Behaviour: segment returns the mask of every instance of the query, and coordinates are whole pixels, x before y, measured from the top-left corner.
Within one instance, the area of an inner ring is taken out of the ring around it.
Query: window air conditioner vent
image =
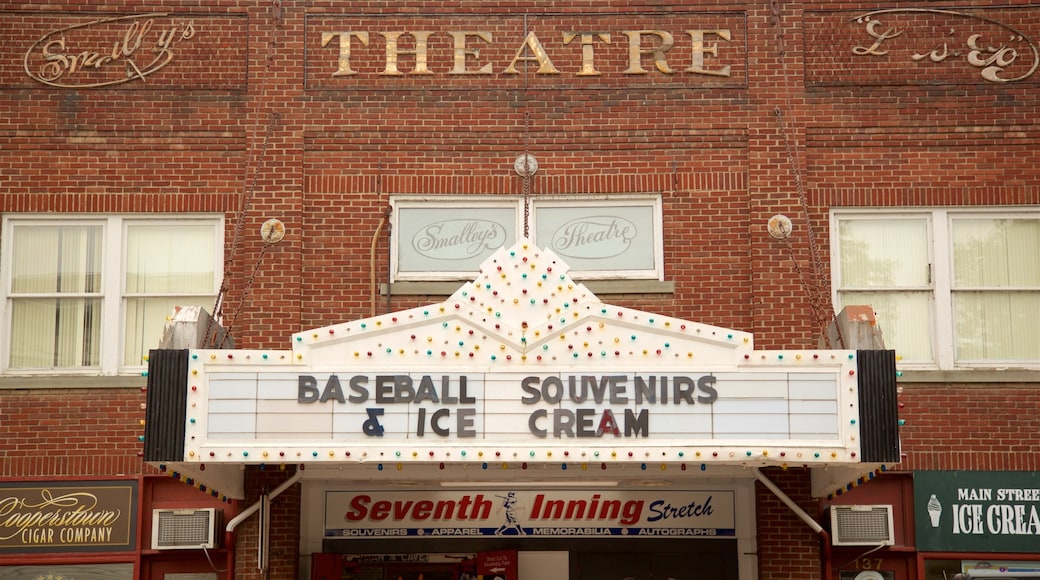
[[[832,544],[836,546],[869,546],[894,545],[894,529],[892,509],[892,505],[831,505],[830,510],[830,517]]]
[[[217,519],[219,515],[215,507],[206,509],[154,509],[152,515],[152,549],[158,550],[177,549],[212,549],[218,547],[217,531],[219,523]]]

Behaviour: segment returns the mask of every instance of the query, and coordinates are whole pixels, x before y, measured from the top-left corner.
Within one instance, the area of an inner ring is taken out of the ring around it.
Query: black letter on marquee
[[[637,419],[632,409],[625,409],[625,437],[641,435],[645,437],[649,437],[649,424],[648,409],[641,409]]]
[[[451,431],[448,429],[442,428],[439,424],[440,419],[449,415],[449,409],[439,409],[432,414],[431,419],[431,428],[436,435],[444,436],[448,436]]]
[[[320,398],[320,402],[325,403],[331,398],[341,403],[345,403],[345,401],[340,382],[337,375],[333,374],[330,377]]]
[[[717,400],[718,392],[714,386],[716,382],[716,377],[710,375],[701,377],[698,381],[698,388],[706,394],[698,397],[697,399],[699,403],[711,403]]]
[[[364,423],[362,428],[364,433],[369,436],[383,436],[384,431],[384,427],[380,425],[378,417],[383,415],[384,411],[382,408],[368,408],[366,411],[369,418]]]
[[[539,378],[536,376],[530,376],[523,379],[522,378],[521,385],[522,390],[528,395],[522,397],[521,402],[524,404],[534,404],[540,401],[540,394],[537,388],[533,386],[539,382]]]
[[[544,409],[539,409],[532,413],[529,418],[529,428],[532,433],[538,437],[543,438],[547,436],[546,430],[538,428],[536,424],[537,419],[546,417],[548,412]]]
[[[303,404],[312,403],[317,401],[320,394],[317,388],[317,381],[314,376],[302,375],[298,379],[298,403]]]

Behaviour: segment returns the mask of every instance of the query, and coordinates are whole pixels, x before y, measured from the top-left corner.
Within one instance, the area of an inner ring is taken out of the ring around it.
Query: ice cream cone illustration
[[[930,519],[932,527],[936,529],[939,525],[942,508],[942,506],[933,493],[927,503],[927,509]]]

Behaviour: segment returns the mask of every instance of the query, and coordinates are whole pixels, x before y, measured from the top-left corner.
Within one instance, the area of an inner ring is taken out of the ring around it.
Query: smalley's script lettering
[[[147,76],[163,68],[174,59],[174,43],[193,38],[196,33],[193,21],[173,22],[161,29],[156,26],[157,19],[168,15],[161,13],[151,13],[96,21],[56,30],[45,35],[35,42],[25,54],[24,67],[28,76],[44,84],[64,88],[83,88],[109,86],[137,79],[144,81]],[[104,48],[81,46],[76,31],[107,26],[113,24],[124,25],[121,32]],[[88,71],[100,71],[113,65],[123,67],[125,73],[114,79],[100,80],[95,76],[81,82],[74,80],[77,76]],[[138,62],[141,55],[145,55],[147,62]]]

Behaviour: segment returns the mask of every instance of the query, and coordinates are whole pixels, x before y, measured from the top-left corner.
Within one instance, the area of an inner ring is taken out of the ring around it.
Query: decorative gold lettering
[[[322,33],[321,46],[324,47],[328,45],[333,38],[339,37],[339,48],[338,67],[337,71],[332,74],[332,76],[344,76],[358,74],[350,67],[351,49],[351,38],[357,38],[360,42],[366,46],[369,44],[369,37],[367,32],[361,32],[343,31],[341,32],[328,32]]]
[[[859,55],[866,55],[881,56],[887,54],[888,50],[881,50],[880,47],[886,40],[900,36],[905,32],[892,27],[888,28],[885,32],[878,33],[876,28],[881,24],[880,20],[871,20],[866,25],[866,32],[876,41],[869,47],[856,46],[851,49],[853,53]]]
[[[726,65],[717,70],[708,70],[704,68],[704,56],[706,52],[717,58],[718,56],[718,44],[713,44],[709,47],[705,46],[704,35],[709,34],[714,35],[725,41],[730,41],[731,37],[730,31],[725,29],[719,29],[715,30],[686,30],[692,40],[692,51],[691,66],[686,69],[686,72],[717,76],[730,76],[730,66]]]
[[[664,55],[674,44],[674,38],[669,32],[658,30],[639,30],[637,31],[623,31],[629,37],[629,66],[623,74],[647,74],[648,71],[642,68],[642,56],[647,55],[652,55],[654,64],[658,71],[669,75],[674,72],[669,66]],[[642,36],[655,36],[660,39],[660,43],[657,47],[645,49],[641,48]]]
[[[427,75],[436,74],[430,67],[430,40],[437,32],[427,30],[379,32],[385,41],[385,67],[380,74],[384,76]],[[621,73],[627,75],[639,75],[657,72],[670,75],[676,73],[667,60],[667,53],[676,46],[674,36],[668,30],[645,30],[621,31],[628,39],[628,67]],[[493,36],[491,31],[468,30],[464,31],[444,31],[452,40],[452,67],[444,74],[457,75],[490,75],[498,71],[495,63],[480,61],[482,47],[471,46],[478,41],[490,46]],[[691,39],[689,66],[681,71],[692,74],[728,77],[731,73],[731,65],[720,65],[712,69],[706,62],[709,58],[720,58],[720,42],[710,42],[710,37],[727,42],[732,40],[732,32],[728,29],[692,29],[684,31]],[[612,33],[604,31],[568,31],[562,33],[562,45],[579,45],[581,49],[581,64],[573,74],[578,77],[599,76],[603,74],[597,67],[596,44],[612,44]],[[527,34],[512,58],[499,74],[515,75],[519,73],[518,63],[537,63],[535,75],[561,75],[537,34],[532,31]],[[321,47],[338,46],[338,66],[332,77],[360,74],[351,67],[352,50],[358,49],[355,39],[365,46],[369,45],[369,33],[362,31],[336,31],[321,33]],[[415,55],[415,68],[410,71],[400,69],[401,55]],[[404,37],[411,37],[414,43],[411,49],[402,48],[402,44],[409,41]],[[648,57],[653,62],[653,69],[643,68]]]
[[[194,21],[172,25],[160,35],[154,46],[152,59],[144,65],[140,64],[133,58],[140,53],[155,23],[154,18],[167,15],[160,13],[154,13],[94,21],[86,24],[73,26],[48,33],[35,42],[25,54],[23,66],[28,76],[39,82],[60,88],[100,87],[122,83],[132,79],[142,79],[168,65],[174,58],[172,47],[177,40],[188,40],[195,36]],[[128,22],[121,38],[112,43],[111,48],[106,53],[90,50],[73,51],[69,49],[73,42],[68,37],[76,30],[123,21]],[[121,62],[125,65],[126,73],[121,79],[98,82],[72,83],[63,80],[87,69],[98,71],[107,65]],[[35,73],[31,63],[34,57],[43,59]]]
[[[453,37],[453,45],[454,65],[450,74],[492,74],[492,65],[489,63],[477,70],[468,70],[466,67],[466,58],[471,55],[474,59],[479,58],[480,49],[466,49],[466,38],[472,36],[480,39],[489,44],[493,41],[491,32],[471,31],[453,31],[448,33]]]
[[[139,21],[132,21],[126,32],[122,44],[121,52],[123,56],[130,56],[141,47],[143,35],[150,30],[153,25],[153,20],[147,20],[142,27]]]
[[[63,38],[50,41],[42,46],[42,52],[45,63],[40,70],[40,78],[50,80],[57,79],[67,70],[73,65],[64,54],[65,50],[65,42]]]
[[[946,43],[942,43],[941,45],[937,46],[928,53],[916,53],[911,56],[911,59],[915,61],[920,61],[927,57],[933,62],[937,63],[946,59],[949,55],[948,47]]]
[[[607,44],[611,44],[611,34],[604,32],[584,32],[580,33],[572,32],[565,32],[563,39],[564,44],[570,44],[575,37],[580,37],[580,42],[582,49],[582,62],[580,71],[576,74],[579,76],[597,76],[602,74],[595,69],[594,62],[594,57],[593,38],[596,37]]]
[[[541,43],[534,32],[530,32],[527,36],[511,62],[503,72],[509,74],[519,74],[515,67],[517,61],[532,61],[539,63],[539,68],[535,74],[559,74],[559,72],[554,66]],[[532,54],[531,56],[524,56],[529,49]]]
[[[9,540],[19,535],[26,544],[53,543],[54,529],[60,529],[60,536],[63,542],[67,534],[75,530],[86,530],[89,537],[111,538],[111,526],[117,523],[122,513],[118,510],[95,510],[99,500],[94,494],[87,492],[76,492],[54,495],[50,489],[42,489],[40,493],[41,501],[35,503],[12,496],[0,499],[0,540]]]
[[[402,75],[398,68],[398,54],[415,54],[415,68],[411,74],[432,74],[427,65],[428,39],[433,33],[428,31],[417,31],[415,32],[392,32],[382,33],[386,43],[386,60],[385,68],[381,75]],[[415,38],[415,48],[411,50],[403,50],[398,46],[400,37],[407,34]]]
[[[951,19],[966,19],[981,23],[1003,29],[1000,34],[1007,33],[1007,43],[1018,43],[1018,48],[1006,45],[981,47],[979,41],[983,35],[979,33],[971,33],[966,40],[967,51],[963,51],[954,43],[952,50],[949,42],[938,43],[930,50],[918,51],[911,54],[910,59],[919,63],[927,59],[933,63],[941,63],[952,57],[960,57],[966,52],[966,60],[970,65],[982,69],[980,75],[989,82],[1002,83],[1021,81],[1033,75],[1040,66],[1040,46],[1010,25],[980,15],[940,9],[922,8],[880,10],[864,14],[854,19],[858,23],[866,22],[866,33],[875,40],[870,47],[856,46],[852,48],[853,54],[860,56],[882,56],[889,53],[881,48],[885,42],[901,35],[905,32],[895,26],[889,27],[883,32],[879,32],[881,25],[880,16],[903,17],[911,18],[919,14],[937,15]],[[1019,75],[1007,71],[1023,55],[1032,54],[1032,62],[1018,65]],[[949,30],[950,37],[957,32],[952,26]]]
[[[982,48],[978,47],[979,34],[973,34],[968,39],[967,43],[970,50],[967,59],[970,64],[977,67],[985,67],[980,74],[987,80],[1001,83],[1009,81],[999,75],[1017,59],[1018,53],[1012,48],[1002,46],[998,48],[992,47]]]

